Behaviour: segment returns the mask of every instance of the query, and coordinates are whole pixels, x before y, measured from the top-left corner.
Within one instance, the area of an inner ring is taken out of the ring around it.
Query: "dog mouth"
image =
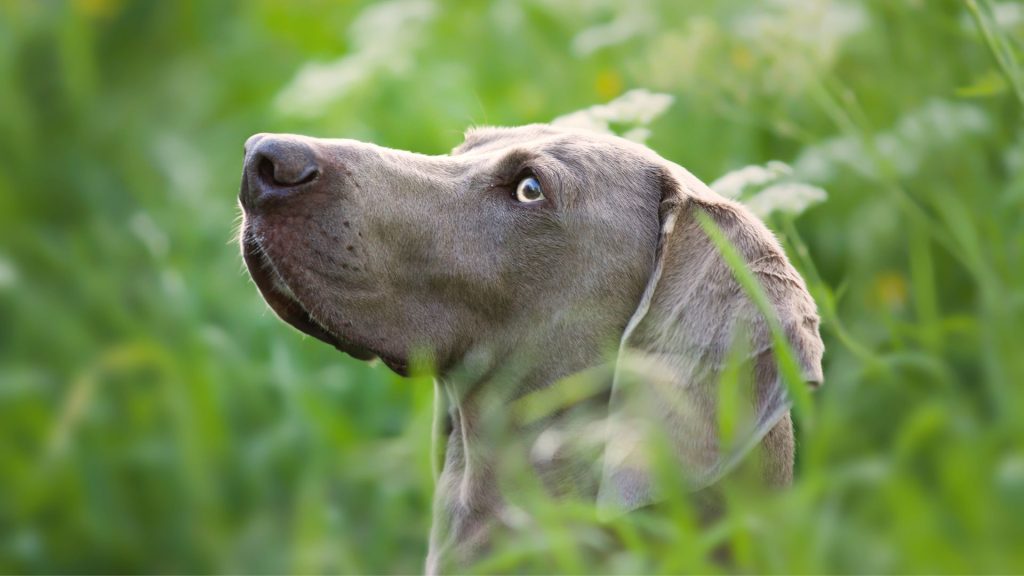
[[[336,348],[340,351],[360,360],[372,360],[379,357],[389,368],[400,374],[407,373],[407,362],[377,352],[333,331],[315,317],[296,295],[284,279],[251,231],[247,229],[243,232],[242,243],[243,257],[251,277],[265,301],[278,316],[287,323],[302,332]]]

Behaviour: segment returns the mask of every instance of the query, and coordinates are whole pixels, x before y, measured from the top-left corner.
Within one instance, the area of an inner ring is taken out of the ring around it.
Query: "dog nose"
[[[256,134],[248,139],[245,145],[246,157],[244,180],[240,197],[244,207],[250,209],[267,198],[290,196],[304,185],[316,179],[321,171],[313,148],[299,137],[267,134]]]

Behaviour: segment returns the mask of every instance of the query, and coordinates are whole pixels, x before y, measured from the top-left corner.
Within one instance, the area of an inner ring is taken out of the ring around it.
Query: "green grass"
[[[287,328],[268,311],[243,271],[233,237],[242,142],[254,131],[284,131],[355,138],[428,153],[444,153],[459,142],[466,125],[541,122],[641,87],[674,95],[675,104],[652,125],[651,147],[708,181],[741,166],[781,159],[830,195],[800,217],[776,216],[769,223],[808,282],[823,315],[826,384],[809,398],[814,428],[800,421],[798,483],[784,495],[765,496],[738,477],[722,487],[731,512],[711,528],[699,528],[682,497],[652,512],[601,521],[588,503],[533,501],[534,525],[483,562],[482,571],[721,572],[712,551],[728,543],[738,572],[1023,572],[1024,566],[1024,140],[1021,56],[1024,25],[1010,2],[805,2],[791,12],[778,3],[656,1],[636,8],[641,34],[590,52],[576,33],[614,19],[624,9],[600,2],[438,3],[424,22],[408,22],[398,54],[364,56],[365,77],[322,108],[291,114],[278,96],[304,64],[366,51],[373,20],[348,28],[366,3],[174,2],[0,0],[0,487],[0,572],[416,572],[425,552],[432,488],[429,442],[432,389],[428,378],[405,380],[345,357]]]

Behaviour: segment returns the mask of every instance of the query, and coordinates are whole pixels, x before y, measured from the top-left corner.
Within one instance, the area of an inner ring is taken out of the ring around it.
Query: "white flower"
[[[644,89],[634,89],[603,105],[597,105],[555,118],[552,124],[589,130],[613,135],[611,124],[623,124],[633,126],[623,136],[641,143],[649,136],[649,131],[644,128],[668,109],[674,101],[673,96],[661,93],[654,93]]]
[[[988,118],[982,110],[970,104],[955,104],[943,100],[933,99],[900,119],[894,129],[897,136],[906,141],[921,146],[934,145],[936,138],[943,143],[953,143],[963,135],[982,133],[988,130],[989,126]]]
[[[793,169],[783,162],[771,161],[764,166],[751,165],[729,172],[713,182],[710,187],[720,195],[741,201],[753,212],[763,219],[776,211],[796,215],[803,212],[812,205],[822,202],[827,198],[826,192],[819,187],[791,180]]]
[[[751,186],[761,186],[776,180],[781,176],[791,172],[791,168],[782,162],[772,161],[765,166],[751,165],[729,172],[712,182],[709,186],[720,195],[730,198],[739,198],[744,189]]]
[[[639,143],[644,143],[651,135],[651,129],[644,127],[637,127],[627,131],[622,134],[623,138]]]
[[[825,63],[831,62],[843,42],[848,38],[866,29],[868,24],[868,16],[862,5],[830,0],[771,0],[761,4],[753,4],[753,8],[735,20],[733,29],[737,36],[759,44],[774,44],[781,41],[806,51]]]
[[[351,90],[381,71],[399,73],[411,66],[413,54],[421,41],[424,28],[435,16],[436,6],[431,0],[393,0],[371,5],[362,11],[351,24],[349,33],[354,49],[351,53],[332,62],[323,63],[311,62],[303,66],[289,84],[277,94],[276,105],[281,112],[294,115],[315,116],[323,112],[326,107],[344,96]]]
[[[1005,30],[1012,29],[1024,23],[1024,7],[1018,2],[999,2],[992,5],[992,9],[993,15],[996,25]]]
[[[586,28],[575,35],[572,40],[571,48],[574,54],[579,57],[586,57],[599,50],[608,47],[624,43],[634,38],[645,35],[653,29],[655,22],[649,13],[635,10],[630,10],[618,16],[610,22]]]
[[[909,176],[916,172],[929,154],[943,147],[955,146],[968,136],[982,134],[990,130],[991,126],[988,116],[979,108],[971,104],[950,102],[938,99],[929,101],[901,117],[892,128],[875,135],[871,143],[881,157],[891,164],[900,176]],[[826,140],[805,149],[794,163],[796,173],[801,179],[817,182],[827,181],[834,176],[837,167],[844,166],[864,176],[869,176],[877,171],[876,162],[869,153],[861,139],[853,136],[844,136]]]
[[[764,218],[775,212],[780,212],[792,215],[799,215],[811,206],[827,200],[827,194],[822,188],[804,183],[794,182],[788,182],[770,186],[755,194],[745,201],[745,205],[759,217]]]
[[[763,2],[748,2],[746,11],[734,20],[729,29],[744,49],[749,51],[760,85],[756,90],[791,95],[803,94],[823,70],[831,70],[847,40],[868,29],[871,19],[862,5],[838,0],[768,0]],[[752,89],[744,84],[731,87],[742,97],[749,97]],[[720,81],[729,86],[727,78]]]

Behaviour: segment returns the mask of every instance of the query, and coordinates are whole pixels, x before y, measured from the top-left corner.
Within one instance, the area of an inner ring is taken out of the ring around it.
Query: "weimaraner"
[[[444,435],[426,571],[464,566],[481,556],[496,533],[530,513],[514,506],[517,485],[502,473],[504,463],[521,459],[552,495],[583,495],[609,510],[628,511],[660,500],[647,446],[651,429],[666,434],[686,489],[695,491],[716,483],[743,454],[757,447],[763,483],[784,486],[792,481],[794,442],[786,390],[777,370],[771,326],[780,327],[807,383],[820,384],[822,347],[815,304],[773,235],[744,207],[718,195],[684,169],[643,146],[617,137],[549,125],[523,127],[473,129],[450,155],[429,156],[348,140],[257,133],[248,140],[239,201],[244,212],[241,248],[253,280],[272,309],[290,325],[361,360],[377,358],[402,375],[419,354],[432,361],[437,373],[437,431]],[[718,414],[723,373],[747,375],[746,415],[726,443]],[[709,224],[720,230],[761,286],[776,318],[771,320],[761,313],[711,239]],[[521,403],[589,373],[599,385],[540,416],[519,418]]]

